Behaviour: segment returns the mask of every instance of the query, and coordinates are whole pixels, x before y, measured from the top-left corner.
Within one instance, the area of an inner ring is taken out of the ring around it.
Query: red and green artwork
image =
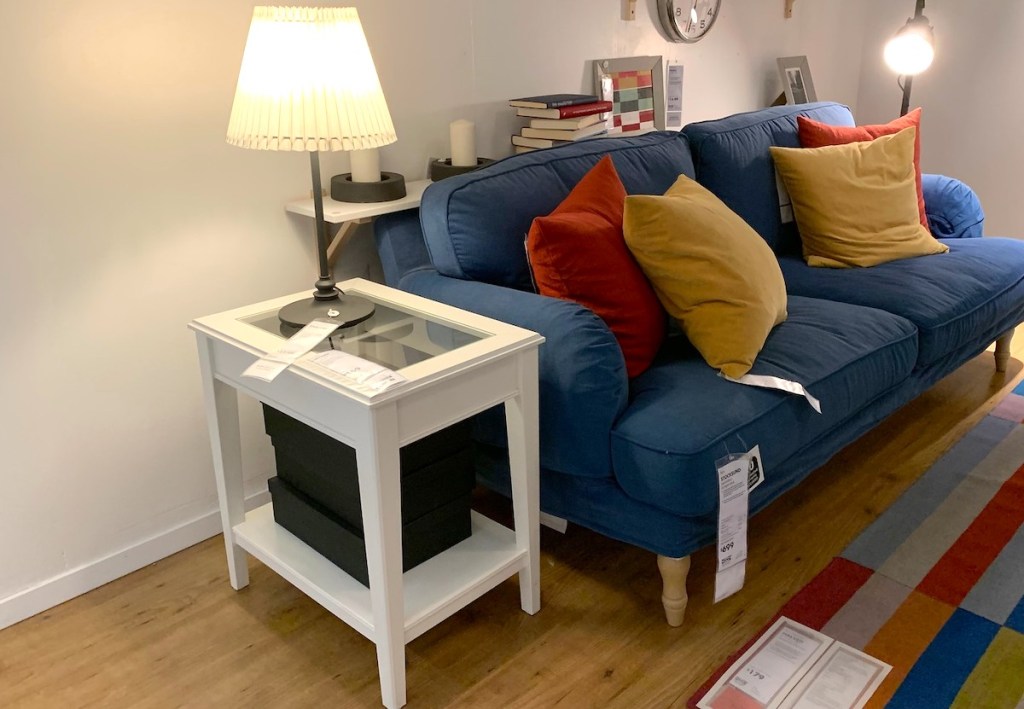
[[[613,92],[613,129],[623,132],[632,132],[654,128],[654,99],[653,76],[650,70],[626,71],[610,73]]]

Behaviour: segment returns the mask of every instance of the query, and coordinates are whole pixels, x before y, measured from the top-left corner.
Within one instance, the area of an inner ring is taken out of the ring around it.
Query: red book
[[[523,117],[538,118],[561,119],[584,116],[611,111],[613,104],[609,101],[598,101],[585,104],[581,104],[556,108],[519,108],[517,114]]]

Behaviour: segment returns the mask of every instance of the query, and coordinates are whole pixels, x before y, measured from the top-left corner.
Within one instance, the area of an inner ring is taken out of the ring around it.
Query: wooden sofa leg
[[[662,602],[668,624],[673,627],[678,627],[682,625],[688,600],[686,589],[686,581],[690,566],[690,557],[674,558],[659,555],[657,558],[658,566],[663,582]]]
[[[995,347],[995,360],[997,372],[1005,372],[1010,358],[1010,347],[1014,332],[1012,329],[996,340]]]

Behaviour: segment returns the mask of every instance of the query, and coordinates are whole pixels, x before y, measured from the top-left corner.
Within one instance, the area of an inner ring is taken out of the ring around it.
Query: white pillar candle
[[[381,180],[379,153],[375,147],[370,149],[359,149],[350,151],[350,156],[351,174],[352,182],[361,183],[367,183],[380,182]]]
[[[453,166],[475,166],[477,162],[475,139],[475,126],[473,122],[462,119],[450,122],[451,161]]]

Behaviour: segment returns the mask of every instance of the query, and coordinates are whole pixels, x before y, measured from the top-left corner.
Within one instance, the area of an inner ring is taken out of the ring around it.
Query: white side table
[[[330,198],[324,198],[324,218],[327,223],[341,226],[328,247],[328,261],[332,268],[343,245],[359,224],[369,223],[376,216],[418,208],[424,191],[433,181],[425,179],[406,183],[406,196],[400,199],[385,202],[365,203],[339,202]],[[312,218],[315,217],[313,198],[292,200],[286,204],[286,211]]]
[[[338,284],[345,292],[365,296],[378,306],[371,319],[332,337],[333,347],[387,364],[409,380],[398,387],[373,396],[359,392],[349,381],[304,357],[270,383],[240,375],[258,357],[281,346],[283,337],[275,313],[281,306],[309,294],[302,293],[198,319],[189,325],[196,334],[231,584],[237,590],[248,585],[247,551],[376,644],[383,702],[386,707],[401,707],[406,701],[404,645],[511,576],[518,574],[522,609],[531,615],[539,610],[539,485],[537,349],[544,338],[534,333],[358,278]],[[237,391],[247,394],[356,449],[370,588],[366,588],[275,523],[270,504],[246,514],[244,510]],[[402,567],[399,448],[465,418],[504,403],[509,444],[515,532],[474,512],[471,537],[403,574]]]

